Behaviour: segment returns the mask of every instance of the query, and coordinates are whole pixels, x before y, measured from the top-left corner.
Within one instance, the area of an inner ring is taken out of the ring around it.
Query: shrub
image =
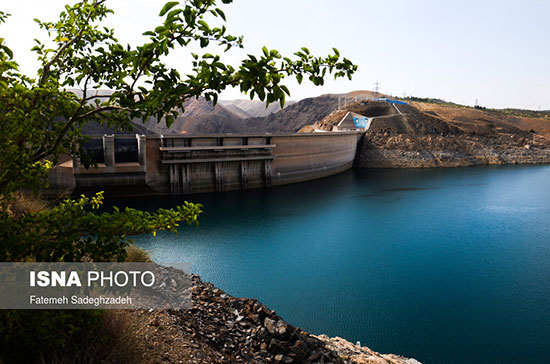
[[[148,252],[142,248],[138,247],[134,245],[131,245],[126,248],[126,257],[125,261],[128,262],[152,262],[152,260]]]

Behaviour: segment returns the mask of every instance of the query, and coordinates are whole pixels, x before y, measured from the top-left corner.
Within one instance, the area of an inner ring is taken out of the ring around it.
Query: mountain
[[[281,110],[279,103],[273,103],[266,107],[265,103],[259,100],[239,99],[234,100],[220,100],[219,103],[221,105],[233,112],[238,114],[245,115],[243,118],[254,117],[265,117],[269,115],[277,112]],[[291,105],[297,101],[288,100],[285,105],[287,106]]]
[[[344,105],[359,100],[370,99],[385,96],[366,90],[360,90],[341,95],[330,94],[304,99],[297,102],[291,101],[286,104],[285,108],[281,110],[278,103],[270,104],[267,109],[262,101],[254,100],[220,100],[215,107],[202,98],[189,100],[185,105],[185,113],[179,117],[170,128],[166,128],[164,124],[158,124],[153,119],[144,124],[152,133],[180,133],[184,131],[191,133],[229,133],[296,132],[306,125],[313,124],[337,109],[339,104]]]
[[[140,119],[133,120],[134,130],[126,133],[170,134],[175,133],[229,133],[296,132],[305,127],[316,124],[323,129],[331,128],[331,118],[338,118],[338,105],[342,111],[349,109],[367,116],[389,116],[397,113],[395,108],[384,102],[375,102],[371,99],[386,96],[366,90],[358,90],[343,94],[330,94],[304,99],[297,102],[290,102],[281,110],[278,103],[272,104],[267,108],[263,102],[256,100],[220,100],[215,107],[203,98],[188,100],[184,106],[185,112],[179,116],[169,128],[163,122],[159,123],[152,118],[143,123]],[[497,110],[467,107],[460,105],[434,101],[425,103],[416,98],[414,104],[415,115],[427,115],[470,131],[513,127],[521,130],[550,135],[550,116],[549,112],[511,109]],[[86,128],[86,133],[97,134],[120,132],[91,123]],[[367,109],[359,105],[366,102],[370,105]],[[108,91],[100,90],[102,94],[108,95]],[[328,119],[321,122],[327,115],[331,115]],[[310,126],[307,130],[314,130]]]
[[[213,105],[202,98],[188,100],[184,105],[184,113],[179,115],[175,120],[173,124],[168,128],[164,122],[157,123],[156,119],[150,119],[143,124],[151,133],[160,134],[181,133],[185,132],[190,133],[237,133],[243,131],[243,117],[220,105],[212,106]]]
[[[231,112],[240,118],[243,119],[249,118],[251,115],[247,113],[247,112],[235,105],[229,102],[227,102],[220,100],[219,104],[217,105],[222,105],[225,109]]]
[[[278,112],[262,118],[250,118],[246,120],[246,126],[248,130],[262,132],[296,132],[308,125],[314,124],[338,108],[339,104],[343,107],[347,104],[362,100],[372,99],[376,97],[383,97],[384,95],[365,90],[358,90],[343,94],[327,94],[316,97],[308,98],[299,101],[289,106]]]
[[[246,124],[246,129],[251,132],[296,132],[306,125],[313,124],[338,107],[338,99],[337,95],[324,95],[319,97],[307,98],[293,104],[276,113],[263,117],[250,118],[245,120]]]
[[[266,111],[279,109],[279,104],[272,104],[265,110],[265,104],[259,101],[241,100],[221,101],[214,107],[203,98],[188,100],[184,106],[185,112],[177,118],[169,129],[163,122],[159,123],[152,119],[147,121],[144,125],[150,133],[161,134],[186,132],[191,133],[229,133],[296,132],[305,125],[311,124],[325,116],[338,106],[338,95],[324,95],[319,97],[309,98],[290,104],[283,109],[265,116],[253,117],[245,117],[250,113],[259,113],[258,109],[259,105]],[[241,109],[239,105],[247,110]]]
[[[134,130],[130,131],[116,131],[91,122],[85,129],[86,134],[137,133],[158,134],[203,133],[227,133],[296,132],[305,126],[316,122],[337,108],[339,104],[344,105],[354,101],[366,98],[372,98],[376,95],[370,91],[354,91],[343,95],[330,94],[305,99],[298,101],[287,101],[285,108],[281,110],[279,103],[273,103],[266,107],[264,102],[257,100],[238,99],[234,100],[220,100],[216,106],[202,98],[188,100],[184,105],[184,111],[169,128],[162,120],[159,124],[156,119],[152,118],[144,122],[138,119],[133,120]],[[98,93],[107,96],[112,92],[108,90],[97,90]],[[81,96],[81,91],[73,90],[77,95]]]

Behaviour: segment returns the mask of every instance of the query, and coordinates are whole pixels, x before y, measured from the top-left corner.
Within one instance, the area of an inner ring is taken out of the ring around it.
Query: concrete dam
[[[69,160],[55,168],[50,177],[50,183],[55,191],[65,191],[73,189],[96,190],[113,187],[117,187],[130,194],[152,194],[177,195],[207,192],[217,192],[269,187],[312,180],[329,176],[345,171],[352,167],[358,143],[363,133],[352,131],[342,132],[275,134],[219,134],[197,135],[137,135],[133,136],[119,135],[92,136],[92,140],[85,147],[93,157],[98,167],[86,169],[78,159]]]

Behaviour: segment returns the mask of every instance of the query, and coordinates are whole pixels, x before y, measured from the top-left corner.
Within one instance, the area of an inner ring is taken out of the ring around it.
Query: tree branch
[[[59,50],[49,62],[44,66],[42,75],[39,81],[39,85],[44,84],[46,80],[51,66],[60,58],[62,54],[67,48],[75,43],[82,35],[85,29],[86,28],[82,27],[76,36],[62,46]],[[95,8],[105,2],[107,0],[96,0],[93,6]],[[92,11],[90,10],[86,18],[85,23],[89,23],[89,21],[92,15]]]
[[[74,115],[68,120],[63,128],[59,133],[54,144],[50,148],[43,152],[34,156],[32,159],[32,162],[36,162],[41,160],[54,152],[58,148],[66,134],[70,128],[76,121],[80,120],[85,119],[95,114],[113,110],[129,111],[129,109],[125,108],[115,105],[105,105],[107,106],[100,107],[96,109],[93,109],[77,117]]]

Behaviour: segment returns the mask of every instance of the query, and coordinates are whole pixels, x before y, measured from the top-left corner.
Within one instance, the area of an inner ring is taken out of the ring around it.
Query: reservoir
[[[358,341],[376,351],[412,357],[426,364],[479,363],[550,363],[550,166],[507,166],[442,169],[376,170],[350,171],[317,181],[242,192],[190,195],[185,199],[205,205],[199,227],[181,226],[179,234],[163,233],[135,238],[136,244],[150,251],[157,263],[192,262],[194,272],[234,296],[257,298],[292,324],[314,333],[342,337],[353,342]],[[114,200],[112,204],[150,210],[177,206],[185,197],[156,197]]]

